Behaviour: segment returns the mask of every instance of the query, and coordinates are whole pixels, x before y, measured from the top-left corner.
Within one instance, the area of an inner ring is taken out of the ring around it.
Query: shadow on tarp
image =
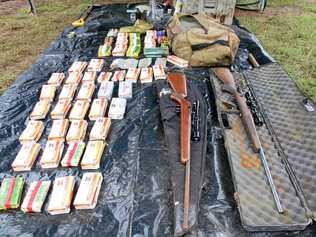
[[[126,115],[124,120],[113,122],[108,140],[109,144],[102,158],[100,170],[104,178],[97,206],[94,210],[84,210],[78,211],[72,208],[71,213],[57,216],[51,216],[46,212],[47,200],[44,205],[44,211],[40,214],[25,214],[20,211],[8,211],[0,213],[0,236],[66,236],[173,236],[173,207],[172,190],[170,178],[171,171],[166,158],[166,150],[155,84],[142,85],[137,83],[134,87],[133,98],[129,100]],[[51,170],[40,169],[37,162],[31,172],[15,173],[9,168],[20,148],[18,138],[28,122],[28,116],[38,99],[41,86],[47,81],[53,72],[66,72],[74,60],[89,60],[97,55],[97,49],[102,42],[109,28],[131,25],[128,18],[125,5],[115,5],[95,8],[88,19],[85,27],[76,29],[68,28],[49,46],[31,68],[21,75],[15,82],[0,98],[0,180],[8,176],[22,175],[28,184],[32,181],[42,179],[49,179],[54,180],[56,176],[72,175],[76,177],[76,190],[83,172],[79,169],[74,168],[70,169],[62,168]],[[213,94],[208,81],[209,75],[207,69],[194,69],[186,75],[194,83],[198,83],[209,102],[208,140],[204,182],[200,204],[199,223],[195,230],[187,236],[280,236],[284,233],[265,233],[249,234],[242,229],[238,212],[233,199],[233,185],[231,179],[230,171],[217,122]],[[48,117],[45,121],[46,128],[40,142],[43,149],[52,121]],[[312,227],[300,233],[285,233],[289,236],[313,236]],[[71,38],[66,37],[73,30],[76,36]],[[239,65],[248,63],[242,59]],[[117,84],[114,96],[117,96]],[[25,197],[26,187],[22,196]]]

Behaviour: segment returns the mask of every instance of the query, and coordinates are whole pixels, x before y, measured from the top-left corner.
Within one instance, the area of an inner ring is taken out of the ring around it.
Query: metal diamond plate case
[[[230,165],[235,188],[235,197],[239,211],[243,227],[249,231],[271,231],[300,230],[305,228],[311,221],[307,216],[304,207],[303,207],[284,165],[283,164],[276,145],[271,136],[268,129],[264,126],[257,129],[268,163],[282,206],[285,210],[284,214],[279,214],[276,208],[272,194],[260,159],[258,155],[252,151],[251,144],[248,138],[240,117],[239,112],[233,97],[228,93],[222,91],[222,83],[212,73],[211,79],[216,95],[216,101],[218,112],[218,116],[223,129],[226,150]],[[224,114],[227,119],[225,124],[222,119]]]
[[[304,95],[298,89],[293,81],[289,77],[285,71],[277,64],[270,64],[260,68],[246,72],[245,76],[252,86],[277,136],[286,157],[293,169],[297,180],[306,199],[308,207],[311,211],[314,219],[316,218],[316,112],[307,112],[303,105]]]

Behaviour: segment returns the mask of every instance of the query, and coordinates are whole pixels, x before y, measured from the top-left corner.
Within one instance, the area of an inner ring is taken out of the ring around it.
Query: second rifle
[[[284,213],[283,207],[282,207],[279,196],[276,189],[265,155],[262,145],[260,141],[252,115],[246,103],[246,99],[238,92],[234,78],[229,69],[225,68],[213,68],[213,70],[216,75],[224,84],[225,90],[229,92],[234,96],[236,100],[241,114],[241,118],[246,131],[251,141],[253,150],[256,153],[258,153],[263,165],[264,170],[267,177],[268,183],[270,187],[277,210],[280,214]]]

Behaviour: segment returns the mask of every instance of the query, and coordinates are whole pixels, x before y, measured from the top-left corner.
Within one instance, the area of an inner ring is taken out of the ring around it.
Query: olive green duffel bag
[[[171,46],[175,55],[184,59],[188,60],[191,66],[229,66],[233,61],[239,46],[239,39],[232,29],[219,23],[214,19],[202,13],[199,14],[189,15],[184,15],[178,14],[173,17],[168,24],[167,28],[168,36],[171,41]]]

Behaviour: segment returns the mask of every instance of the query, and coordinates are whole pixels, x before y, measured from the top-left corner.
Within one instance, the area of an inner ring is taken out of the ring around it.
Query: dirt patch
[[[256,11],[248,11],[244,10],[236,9],[235,14],[237,17],[240,16],[255,16],[270,17],[284,15],[298,16],[302,14],[303,14],[303,12],[298,6],[290,5],[288,6],[279,7],[275,8],[268,7],[263,11],[265,12],[261,13]],[[312,0],[310,1],[315,1],[316,3],[316,0]]]

